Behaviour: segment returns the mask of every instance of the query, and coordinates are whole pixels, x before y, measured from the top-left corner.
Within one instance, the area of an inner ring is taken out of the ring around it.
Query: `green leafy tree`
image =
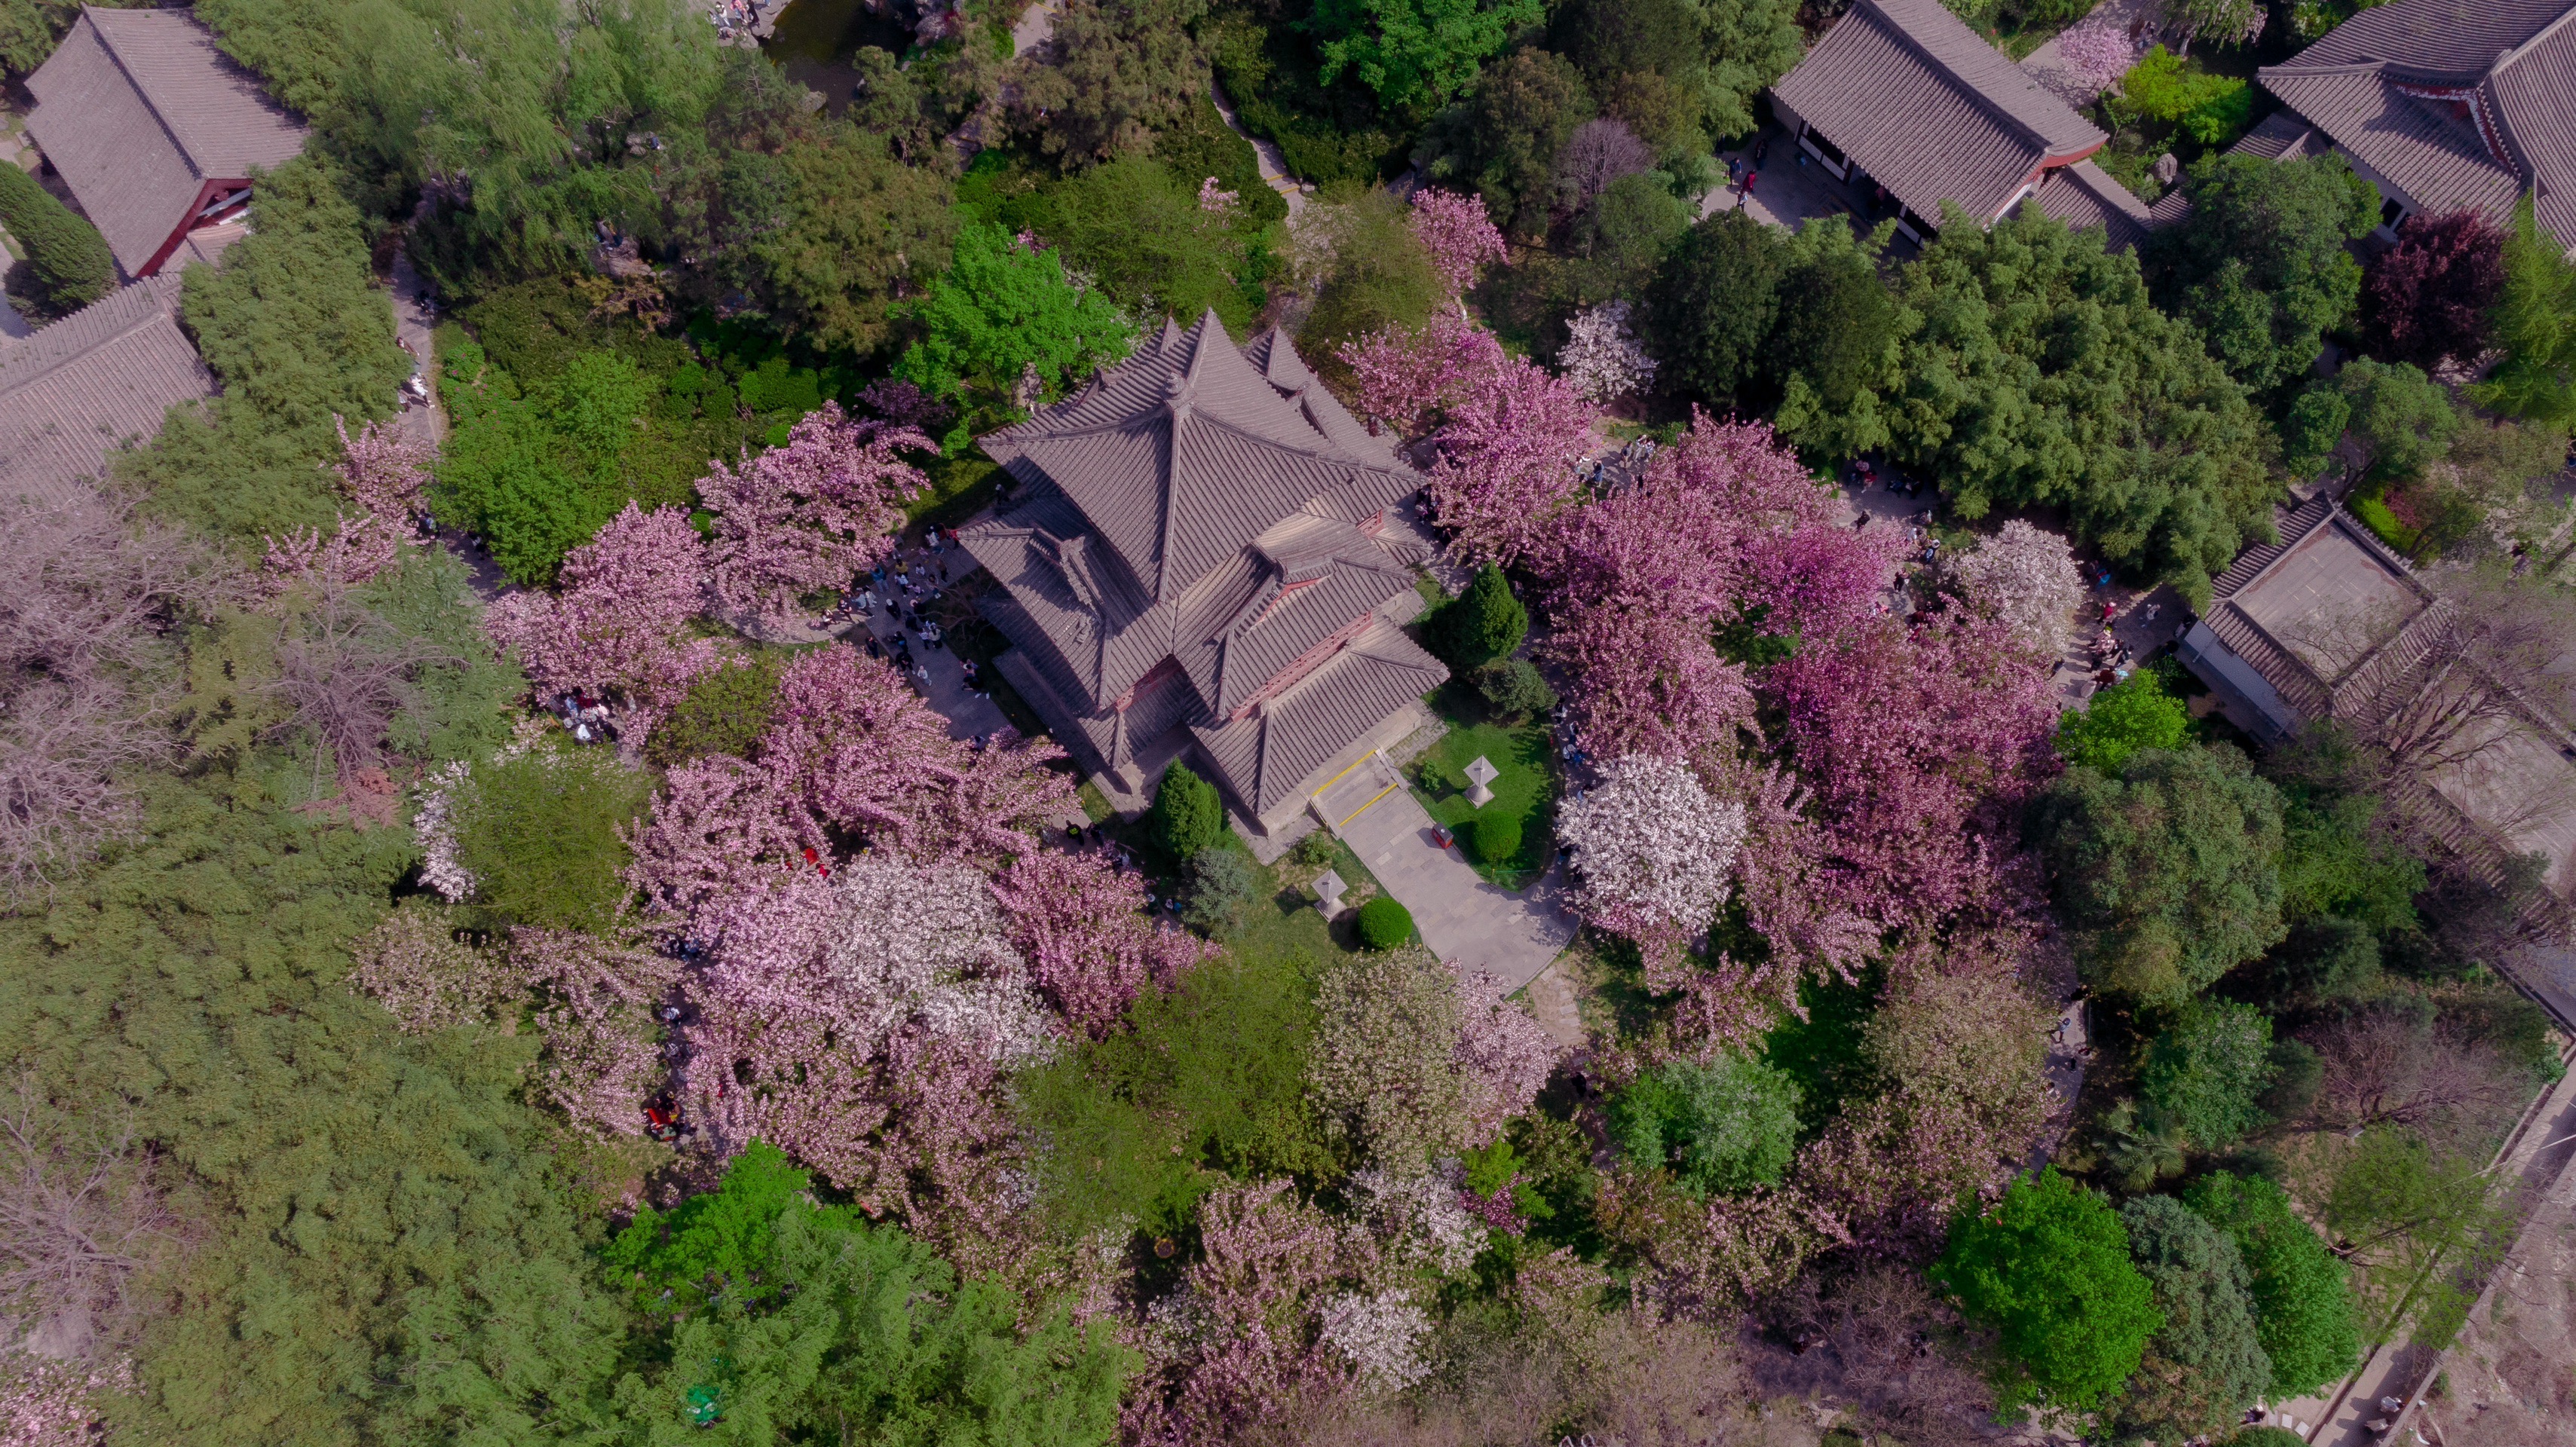
[[[1523,841],[1523,822],[1519,815],[1497,814],[1490,816],[1480,816],[1471,821],[1470,840],[1477,859],[1485,864],[1504,865],[1512,863],[1519,855]]]
[[[2248,1269],[2259,1341],[2273,1368],[2267,1396],[2276,1401],[2310,1392],[2345,1375],[2360,1357],[2360,1345],[2347,1270],[2312,1228],[2296,1214],[2287,1195],[2271,1180],[2219,1171],[2197,1180],[2183,1196],[2186,1205],[2233,1238]]]
[[[2531,196],[2518,200],[2514,227],[2504,244],[2505,286],[2493,311],[2497,338],[2505,353],[2503,360],[2470,394],[2479,404],[2510,416],[2576,430],[2576,261],[2570,260],[2557,240],[2538,225]]]
[[[1740,210],[1729,210],[1697,222],[1675,245],[1644,294],[1645,329],[1649,346],[1661,364],[1659,379],[1666,389],[1713,405],[1729,398],[1757,378],[1764,363],[1762,349],[1776,321],[1789,264],[1787,244],[1778,233]]]
[[[42,65],[77,18],[81,6],[61,0],[0,0],[0,68],[22,77]],[[131,8],[140,0],[113,0],[103,8]]]
[[[2200,1149],[2223,1150],[2266,1121],[2260,1101],[2273,1079],[2271,1020],[2257,1009],[2237,1002],[2199,999],[2181,1005],[2173,1022],[2150,1043],[2139,1079],[2143,1095],[2167,1119],[2180,1126]]]
[[[2383,935],[2411,931],[2418,922],[2413,900],[2426,886],[2425,866],[2406,850],[2397,832],[2382,822],[2375,763],[2340,726],[2319,723],[2268,754],[2264,766],[2284,797],[2283,916],[2293,924],[2327,915],[2344,917]]]
[[[1525,606],[1515,597],[1502,570],[1489,564],[1480,569],[1460,596],[1442,608],[1427,631],[1443,657],[1462,675],[1493,659],[1509,655],[1526,636],[1529,620]]]
[[[2411,477],[2445,456],[2459,429],[2459,411],[2446,389],[2409,363],[2386,363],[2359,357],[2344,366],[2337,383],[2350,409],[2349,429],[2364,456],[2364,475],[2378,481]]]
[[[799,136],[773,153],[745,150],[728,159],[707,273],[736,281],[784,330],[822,348],[874,349],[890,336],[890,311],[898,297],[921,291],[948,266],[955,231],[951,185],[939,171],[908,166],[891,155],[885,137],[836,124]]]
[[[2058,752],[2069,761],[2111,776],[2119,773],[2132,755],[2143,749],[2170,750],[2182,744],[2190,720],[2184,701],[2167,693],[2157,672],[2143,668],[2127,679],[2094,693],[2084,709],[2070,709],[2062,716],[2055,741]]]
[[[1558,155],[1577,126],[1596,115],[1595,101],[1576,66],[1561,55],[1533,48],[1517,51],[1484,70],[1470,96],[1436,120],[1416,157],[1430,178],[1473,189],[1486,201],[1490,214],[1515,235],[1538,236],[1547,231]]]
[[[63,315],[77,310],[109,292],[116,284],[116,262],[103,237],[88,219],[70,210],[16,163],[0,164],[0,222],[23,250],[35,300],[51,315]],[[7,10],[0,10],[0,26],[6,26]],[[6,45],[5,31],[0,31],[0,45]]]
[[[1476,676],[1478,690],[1489,708],[1498,716],[1512,720],[1519,720],[1554,708],[1559,698],[1535,666],[1527,660],[1514,658],[1495,661],[1478,670]]]
[[[2336,1174],[2325,1203],[2324,1220],[2350,1246],[2345,1250],[2380,1309],[2389,1309],[2422,1279],[2429,1294],[2417,1329],[2429,1336],[2445,1335],[2464,1318],[2474,1292],[2462,1292],[2448,1271],[2426,1280],[2428,1270],[2443,1263],[2472,1279],[2493,1267],[2518,1227],[2512,1207],[2496,1200],[2482,1168],[2464,1152],[2445,1148],[2396,1126],[2380,1125],[2365,1131]]]
[[[1709,1064],[1673,1061],[1639,1077],[1611,1101],[1609,1133],[1626,1157],[1643,1168],[1669,1168],[1684,1188],[1696,1194],[1730,1194],[1778,1181],[1792,1157],[1798,1138],[1801,1091],[1789,1074],[1747,1056],[1724,1054]]]
[[[2294,926],[2285,941],[2264,956],[2259,982],[2269,998],[2284,1002],[2313,1003],[2366,997],[2377,985],[2381,977],[2382,957],[2376,932],[2360,921],[2328,915],[2308,919]]]
[[[971,392],[1007,398],[1031,367],[1048,395],[1081,368],[1115,362],[1125,355],[1133,336],[1129,324],[1105,295],[1073,285],[1054,251],[1029,251],[997,227],[976,224],[960,231],[949,271],[934,282],[926,298],[901,310],[923,333],[905,350],[894,371],[935,397],[958,398]]]
[[[1154,143],[1154,132],[1180,123],[1209,91],[1209,61],[1192,31],[1207,13],[1203,0],[1076,0],[1056,16],[1052,44],[1016,68],[1016,109],[1039,137],[1041,149],[1073,166],[1140,154]]]
[[[1014,1086],[1014,1109],[1032,1136],[1055,1144],[1032,1165],[1046,1216],[1078,1236],[1107,1227],[1176,1237],[1189,1226],[1197,1199],[1229,1178],[1248,1181],[1294,1174],[1313,1179],[1338,1177],[1347,1167],[1329,1142],[1305,1085],[1317,1020],[1313,962],[1290,953],[1231,952],[1190,971],[1171,994],[1144,991],[1130,1009],[1126,1028],[1023,1074]]]
[[[2135,753],[2117,778],[2078,765],[2034,803],[2025,830],[2052,878],[2054,894],[2087,981],[2148,1004],[2177,1004],[2281,939],[2279,872],[2282,833],[2280,796],[2233,747]]]
[[[1224,805],[1215,787],[1177,759],[1167,766],[1147,818],[1148,833],[1155,843],[1175,861],[1186,861],[1217,845],[1226,831]]]
[[[896,1230],[872,1226],[856,1207],[816,1205],[804,1177],[773,1149],[755,1142],[729,1169],[720,1189],[665,1214],[647,1210],[610,1245],[609,1262],[638,1277],[650,1310],[671,1310],[676,1318],[643,1360],[616,1379],[605,1440],[637,1444],[682,1440],[761,1444],[819,1435],[874,1442],[1107,1444],[1115,1435],[1119,1394],[1137,1363],[1104,1320],[1076,1328],[1063,1305],[1037,1311],[1024,1327],[1021,1298],[997,1280],[964,1281],[926,1246]],[[649,1300],[656,1285],[673,1292],[670,1303]]]
[[[319,161],[301,158],[258,180],[258,216],[253,231],[226,251],[219,268],[191,267],[183,283],[182,318],[223,391],[207,406],[175,411],[152,444],[119,460],[118,475],[146,492],[148,510],[251,547],[265,534],[331,526],[346,504],[324,464],[339,455],[335,414],[351,428],[388,415],[414,360],[395,345],[391,305],[374,283],[363,222]]]
[[[1987,230],[1954,216],[1903,277],[1900,298],[1907,310],[1902,390],[1889,407],[1895,459],[1933,477],[1963,517],[1978,518],[1993,506],[2065,506],[2079,537],[2098,546],[2115,566],[2170,580],[2196,600],[2247,541],[2263,536],[2277,491],[2266,467],[2267,430],[2240,385],[2212,358],[2197,329],[2154,308],[2131,255],[2105,253],[2099,229],[2077,232],[2027,209]]]
[[[642,812],[652,788],[649,777],[621,766],[606,751],[560,751],[539,749],[499,764],[479,765],[450,799],[457,862],[474,877],[473,915],[483,927],[603,928],[613,919],[630,891],[622,875],[631,857],[622,833]]]
[[[1881,397],[1895,388],[1900,373],[1899,314],[1894,298],[1878,275],[1877,258],[1894,232],[1888,222],[1865,238],[1855,238],[1845,217],[1833,216],[1806,220],[1787,248],[1787,271],[1779,289],[1779,314],[1766,351],[1782,397],[1773,421],[1784,437],[1801,447],[1837,458],[1881,448],[1890,438]]]
[[[2290,406],[2281,425],[2285,472],[2298,481],[2312,480],[2323,469],[2351,421],[2351,405],[2334,383],[2315,381],[2302,390]]]
[[[2193,69],[2185,58],[2156,45],[2122,77],[2115,111],[2172,125],[2213,153],[2226,146],[2251,122],[2254,96],[2244,77],[2211,74]]]
[[[2240,1423],[2243,1410],[2263,1398],[2271,1379],[2271,1365],[2257,1337],[2247,1269],[2233,1240],[2173,1197],[2157,1195],[2130,1201],[2120,1211],[2136,1264],[2150,1284],[2164,1324],[2150,1339],[2139,1370],[2113,1411],[2129,1432],[2171,1439],[2220,1435]]]
[[[648,760],[665,768],[715,753],[748,758],[766,730],[785,654],[764,649],[729,666],[711,670],[694,682],[675,708],[655,724],[644,750]]]
[[[1268,263],[1266,250],[1258,272],[1249,241],[1259,235],[1224,214],[1207,211],[1197,197],[1202,178],[1168,169],[1157,160],[1131,157],[1095,167],[1051,189],[1054,217],[1040,232],[1063,247],[1072,261],[1121,304],[1190,323],[1212,308],[1235,336],[1247,335],[1256,325],[1267,295],[1260,281]]]
[[[1755,127],[1754,100],[1796,64],[1805,50],[1805,37],[1799,26],[1799,6],[1792,0],[1708,0],[1699,7],[1708,71],[1702,94],[1705,127],[1712,137],[1731,138],[1749,135]]]
[[[1453,300],[1409,224],[1410,208],[1380,187],[1364,188],[1337,188],[1309,208],[1301,228],[1322,238],[1325,260],[1313,310],[1298,335],[1299,353],[1326,378],[1349,376],[1336,354],[1338,347],[1389,327],[1417,331],[1434,311]]]
[[[1573,222],[1569,241],[1581,258],[1578,281],[1579,297],[1587,301],[1633,296],[1654,273],[1675,242],[1691,227],[1696,213],[1691,203],[1676,195],[1668,178],[1661,172],[1639,172],[1613,179]]]
[[[1347,71],[1376,94],[1382,105],[1392,108],[1439,105],[1466,88],[1485,59],[1500,53],[1516,31],[1542,21],[1546,12],[1541,0],[1321,0],[1308,23],[1324,60],[1320,78],[1328,84]]]
[[[2005,1405],[2037,1401],[2083,1411],[2101,1404],[2136,1371],[2148,1339],[2164,1325],[2149,1282],[2130,1261],[2130,1239],[2121,1219],[2099,1196],[2065,1179],[2052,1166],[2011,1186],[1990,1213],[1962,1215],[1953,1225],[1947,1249],[1929,1270],[1933,1280],[1954,1295],[1967,1317],[1998,1329],[2008,1366],[1997,1386]]]

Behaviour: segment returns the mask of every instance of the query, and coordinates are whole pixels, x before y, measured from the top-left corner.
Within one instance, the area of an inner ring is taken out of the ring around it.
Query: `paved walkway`
[[[443,440],[447,424],[439,402],[433,333],[436,318],[423,299],[428,289],[403,249],[397,248],[391,265],[392,301],[396,322],[397,340],[414,358],[415,372],[428,388],[430,401],[405,405],[398,426],[414,439],[436,448]]]
[[[1567,947],[1576,932],[1576,920],[1559,902],[1562,892],[1553,874],[1517,896],[1483,879],[1455,848],[1440,845],[1431,817],[1378,756],[1373,755],[1319,793],[1337,833],[1365,863],[1387,893],[1408,907],[1425,942],[1440,959],[1486,970],[1502,980],[1508,992],[1529,984]]]
[[[1020,16],[1012,28],[1014,58],[1023,55],[1052,39],[1055,19],[1060,9],[1059,0],[1035,0]]]
[[[1210,90],[1211,98],[1228,126],[1244,137],[1255,150],[1260,177],[1272,190],[1282,196],[1292,217],[1303,209],[1305,202],[1304,188],[1285,168],[1284,152],[1272,141],[1251,135],[1245,131],[1235,108],[1212,79]]]

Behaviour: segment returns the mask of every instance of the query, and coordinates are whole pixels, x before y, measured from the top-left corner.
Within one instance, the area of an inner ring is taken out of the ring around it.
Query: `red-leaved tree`
[[[2471,361],[2489,346],[2492,328],[2490,313],[2504,286],[2503,232],[2476,212],[2462,210],[2436,216],[2412,215],[2401,227],[2399,244],[2372,259],[2365,272],[2362,307],[2367,352],[2384,360],[2409,362],[2429,370],[2446,360]]]

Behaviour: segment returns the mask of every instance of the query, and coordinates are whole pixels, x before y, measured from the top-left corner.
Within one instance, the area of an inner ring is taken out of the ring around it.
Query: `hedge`
[[[105,295],[115,284],[115,259],[97,228],[45,190],[30,174],[13,164],[0,164],[0,221],[25,251],[32,276],[47,305],[58,314],[74,311]]]

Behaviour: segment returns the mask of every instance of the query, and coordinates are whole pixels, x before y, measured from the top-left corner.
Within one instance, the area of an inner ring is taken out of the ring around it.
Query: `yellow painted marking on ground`
[[[1386,788],[1382,789],[1359,808],[1335,825],[1336,831],[1364,813],[1377,802],[1400,786],[1399,784],[1389,784]]]

